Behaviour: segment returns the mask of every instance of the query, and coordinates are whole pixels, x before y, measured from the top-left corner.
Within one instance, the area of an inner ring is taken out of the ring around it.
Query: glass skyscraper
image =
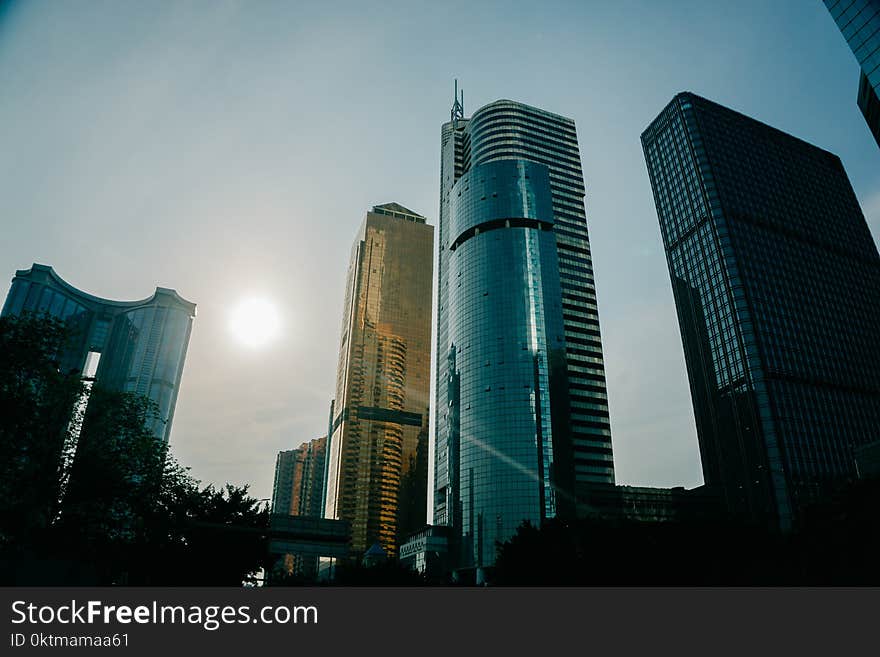
[[[451,526],[454,559],[459,567],[482,567],[494,564],[496,541],[509,539],[524,519],[537,523],[545,518],[574,513],[574,491],[578,482],[614,482],[609,415],[595,289],[583,199],[584,185],[574,121],[570,119],[506,99],[482,107],[468,120],[457,97],[449,121],[442,126],[434,441],[434,524]]]
[[[321,513],[326,451],[326,437],[321,437],[303,444],[297,449],[279,452],[276,461],[272,500],[272,513],[285,515],[321,517]]]
[[[410,523],[424,524],[425,512],[423,493],[419,519],[413,519],[411,500],[401,498],[427,486],[427,472],[422,463],[427,437],[430,373],[431,298],[433,229],[423,217],[396,203],[376,206],[368,212],[352,248],[345,295],[336,388],[329,439],[324,517],[347,520],[352,524],[352,552],[362,554],[376,541],[390,554],[396,554],[402,515]]]
[[[823,494],[828,486],[855,476],[853,449],[876,439],[880,420],[880,257],[839,157],[762,123],[690,93],[678,94],[642,134],[642,142],[663,238],[680,325],[699,438],[705,483],[720,488],[730,509],[784,530],[797,523],[799,511]]]
[[[272,526],[289,530],[297,526],[297,521],[291,521],[291,515],[301,519],[299,527],[309,527],[308,533],[316,535],[328,520],[318,520],[322,514],[327,440],[325,436],[302,444],[299,448],[279,452],[276,461],[272,500]],[[311,578],[317,573],[318,555],[311,551],[283,554],[270,576],[281,572],[289,575],[294,573]],[[292,540],[285,547],[292,550]]]
[[[880,0],[823,0],[854,54],[861,68],[857,102],[876,141],[880,146]]]
[[[47,313],[64,320],[75,332],[75,343],[62,355],[61,366],[64,370],[82,372],[105,389],[146,395],[158,405],[159,417],[152,428],[158,438],[168,442],[196,305],[180,297],[175,290],[160,287],[147,300],[122,302],[98,298],[77,289],[65,281],[49,266],[34,264],[30,269],[17,271],[2,311],[2,315],[17,315],[24,312]]]

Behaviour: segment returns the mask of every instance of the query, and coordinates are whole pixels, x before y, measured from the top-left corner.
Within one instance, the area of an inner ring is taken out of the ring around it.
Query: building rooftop
[[[390,216],[420,223],[426,223],[427,218],[395,202],[388,203],[374,206],[371,211],[372,213]]]
[[[35,263],[28,269],[16,271],[16,278],[40,281],[44,283],[51,281],[64,290],[70,295],[87,304],[98,304],[123,309],[136,307],[152,303],[159,297],[164,297],[188,309],[191,315],[195,316],[196,304],[183,298],[173,289],[158,286],[152,296],[143,299],[132,301],[121,301],[102,298],[88,293],[72,285],[60,277],[51,266]]]

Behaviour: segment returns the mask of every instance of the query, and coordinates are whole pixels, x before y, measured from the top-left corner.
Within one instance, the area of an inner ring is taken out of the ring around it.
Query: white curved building
[[[61,367],[67,371],[75,370],[95,379],[96,383],[106,389],[143,395],[157,403],[160,415],[153,428],[157,437],[168,442],[196,305],[182,298],[175,290],[158,287],[152,296],[138,301],[117,301],[100,298],[81,291],[63,280],[49,265],[33,264],[30,269],[17,271],[0,316],[17,315],[25,312],[46,313],[66,321],[75,330],[74,343],[61,357]]]

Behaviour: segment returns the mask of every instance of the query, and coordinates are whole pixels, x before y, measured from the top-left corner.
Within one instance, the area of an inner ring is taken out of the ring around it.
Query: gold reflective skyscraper
[[[325,517],[349,520],[352,527],[352,551],[360,554],[377,541],[389,554],[396,551],[399,535],[418,528],[425,520],[427,477],[426,463],[430,365],[433,228],[425,223],[425,218],[395,203],[377,206],[368,212],[352,248],[345,293],[336,390],[330,438]]]

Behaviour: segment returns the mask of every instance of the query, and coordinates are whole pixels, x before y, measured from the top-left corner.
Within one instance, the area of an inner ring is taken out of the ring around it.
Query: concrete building
[[[272,501],[272,513],[298,516],[307,516],[320,517],[321,513],[326,452],[326,436],[305,443],[296,449],[279,452],[276,461]]]

